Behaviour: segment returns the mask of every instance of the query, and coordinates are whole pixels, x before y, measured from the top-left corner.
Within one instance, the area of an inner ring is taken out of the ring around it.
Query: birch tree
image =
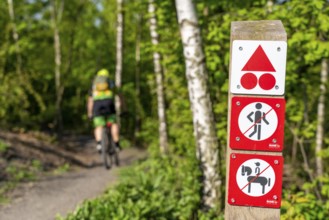
[[[202,193],[203,204],[205,208],[212,208],[216,206],[220,206],[220,190],[221,182],[219,174],[219,158],[218,141],[216,137],[214,116],[213,115],[211,102],[207,84],[207,74],[205,62],[205,56],[202,47],[202,40],[195,8],[191,0],[176,0],[176,6],[182,41],[184,48],[185,65],[186,71],[186,76],[188,83],[189,96],[193,115],[194,135],[196,140],[197,152],[197,156],[200,162],[201,169],[203,174],[203,189]]]
[[[57,133],[60,138],[62,130],[63,127],[61,107],[62,103],[62,99],[64,91],[64,87],[61,82],[61,47],[58,23],[60,20],[62,14],[63,8],[63,1],[57,2],[59,1],[53,0],[52,2],[51,13],[51,17],[53,29],[54,46],[55,58],[55,76],[56,98],[56,121]]]
[[[142,33],[143,19],[143,15],[138,13],[136,19],[137,17],[138,24],[136,27],[135,55],[135,60],[136,64],[135,69],[135,95],[136,93],[135,108],[136,109],[135,116],[134,137],[136,140],[136,136],[140,129],[141,120],[139,108],[140,104],[138,100],[138,97],[140,97],[140,86],[141,58],[141,45]]]
[[[16,55],[16,72],[18,79],[19,77],[18,84],[22,87],[30,94],[35,98],[41,111],[45,111],[46,107],[44,102],[42,99],[41,95],[37,93],[33,87],[28,75],[29,74],[24,74],[23,70],[23,66],[22,51],[20,47],[19,40],[20,39],[15,19],[15,14],[14,5],[12,0],[7,0],[8,6],[8,10],[11,22],[12,30],[12,36],[14,40],[14,43]]]
[[[16,57],[17,61],[16,66],[16,70],[17,74],[21,75],[22,69],[21,71],[22,65],[22,59],[20,51],[19,40],[19,34],[18,34],[16,25],[15,20],[15,16],[14,12],[13,1],[11,0],[7,0],[8,6],[8,10],[11,21],[12,27],[12,35],[15,42]]]
[[[152,43],[154,48],[153,53],[154,71],[156,76],[157,96],[158,109],[159,131],[159,135],[160,149],[162,153],[168,153],[167,121],[166,123],[165,105],[164,91],[163,82],[163,72],[161,64],[161,54],[157,51],[157,47],[159,43],[159,36],[157,30],[157,21],[155,11],[156,13],[156,8],[154,0],[149,0],[148,9],[150,16],[150,32]]]
[[[321,74],[320,94],[318,102],[317,117],[317,123],[316,142],[316,146],[315,150],[316,156],[316,174],[319,178],[319,176],[323,176],[323,162],[321,156],[319,156],[320,151],[321,152],[323,144],[324,127],[325,109],[325,103],[326,87],[328,76],[328,60],[326,59],[322,59],[321,66],[321,71],[320,76]]]
[[[123,44],[123,0],[117,0],[117,18],[116,45],[116,65],[115,80],[115,84],[117,88],[121,88],[122,82],[122,74]],[[121,110],[120,101],[119,97],[115,97],[115,102],[117,118],[118,125],[120,125],[120,118]]]

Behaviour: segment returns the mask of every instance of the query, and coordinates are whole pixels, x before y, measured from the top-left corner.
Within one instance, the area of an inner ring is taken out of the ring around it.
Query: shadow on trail
[[[40,157],[44,157],[44,163],[50,166],[54,166],[54,164],[51,164],[50,160],[47,160],[47,156],[56,157],[59,163],[70,163],[70,164],[85,168],[91,168],[93,164],[86,162],[79,158],[79,151],[84,148],[86,148],[86,143],[82,143],[92,139],[90,138],[85,138],[77,142],[77,144],[74,144],[74,147],[70,147],[60,142],[60,146],[59,146],[41,141],[34,138],[22,138],[20,134],[12,134],[0,132],[0,137],[1,139],[9,141],[12,146],[8,152],[5,156],[7,160],[19,159],[20,160],[27,161],[34,157],[36,158]]]
[[[9,161],[14,160],[18,160],[28,162],[35,159],[41,161],[45,169],[52,169],[67,164],[87,169],[97,168],[103,166],[101,155],[99,155],[95,148],[95,142],[92,136],[82,135],[78,136],[72,135],[63,136],[60,142],[54,144],[49,142],[38,139],[30,135],[5,132],[0,130],[0,138],[9,142],[11,146],[4,156],[5,159]],[[119,154],[120,162],[120,166],[124,166],[129,165],[133,162],[142,158],[146,158],[146,153],[145,149],[130,147],[122,150]],[[112,168],[116,167],[115,164]]]
[[[55,155],[61,158],[62,158],[72,164],[80,166],[85,168],[89,168],[92,166],[89,164],[87,164],[80,160],[75,158],[73,155],[69,155],[59,151],[57,151],[54,149],[49,148],[45,148],[42,146],[38,144],[35,144],[20,140],[16,140],[28,147],[33,148],[40,151],[44,153],[51,154]]]

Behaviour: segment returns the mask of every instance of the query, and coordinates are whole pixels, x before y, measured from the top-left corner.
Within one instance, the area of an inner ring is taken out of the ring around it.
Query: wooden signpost
[[[227,165],[226,182],[225,219],[230,220],[249,220],[280,219],[280,211],[282,191],[282,182],[283,158],[282,154],[283,146],[285,102],[284,98],[287,45],[287,36],[281,21],[249,21],[231,22],[231,46],[229,104],[228,117],[228,142],[226,160]]]

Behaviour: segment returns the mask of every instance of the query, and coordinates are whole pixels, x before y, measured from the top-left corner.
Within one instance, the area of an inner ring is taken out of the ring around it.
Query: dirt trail
[[[4,206],[0,206],[0,220],[54,220],[57,214],[64,216],[68,213],[74,211],[76,207],[84,201],[84,200],[94,198],[103,193],[104,191],[109,185],[114,184],[118,177],[118,171],[120,168],[132,163],[132,162],[146,157],[146,152],[135,148],[124,149],[120,154],[121,161],[121,165],[119,168],[115,167],[110,170],[106,170],[100,163],[100,159],[94,148],[94,143],[91,139],[85,143],[84,147],[89,149],[91,160],[89,157],[89,162],[92,161],[89,168],[79,168],[71,172],[56,176],[49,176],[43,177],[36,182],[28,183],[23,184],[15,190],[11,195],[12,199],[11,203]]]

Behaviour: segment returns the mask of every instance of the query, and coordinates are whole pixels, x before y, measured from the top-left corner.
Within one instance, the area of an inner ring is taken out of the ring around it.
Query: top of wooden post
[[[287,41],[287,35],[285,31],[284,27],[281,21],[279,20],[263,20],[259,21],[235,21],[231,23],[231,40],[264,40],[271,41],[269,40],[278,41]]]

